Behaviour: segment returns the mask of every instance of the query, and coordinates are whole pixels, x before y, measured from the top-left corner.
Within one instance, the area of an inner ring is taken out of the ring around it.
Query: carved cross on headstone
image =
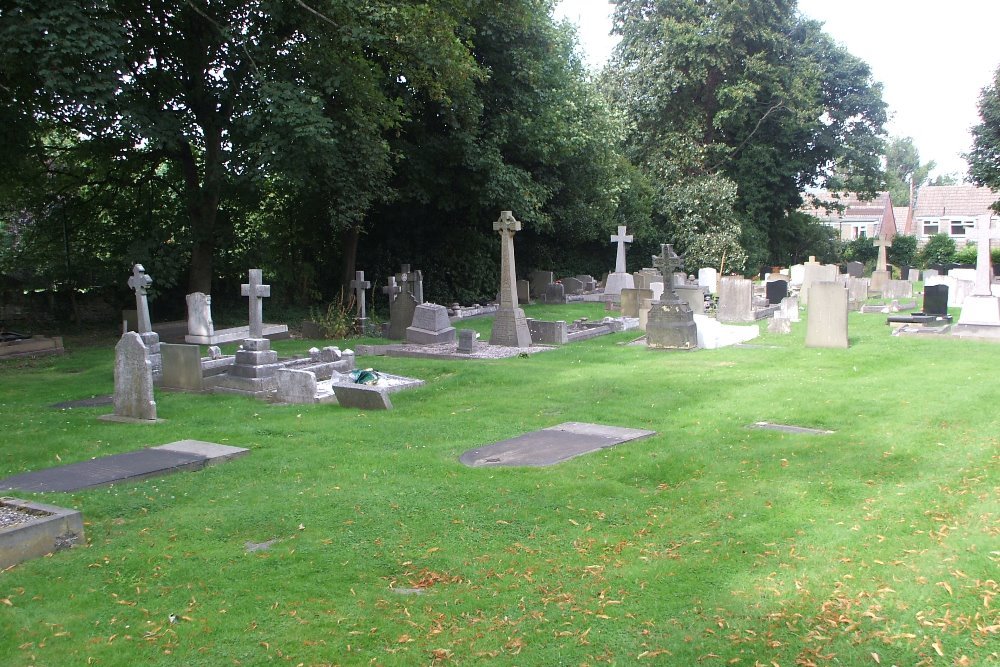
[[[380,291],[388,296],[390,304],[396,300],[397,295],[401,293],[401,289],[397,284],[394,276],[389,276],[387,280],[387,285],[382,287]]]
[[[618,226],[618,235],[612,235],[610,239],[612,243],[617,243],[617,248],[615,272],[620,273],[626,272],[625,249],[625,243],[632,243],[634,236],[626,234],[627,226]]]
[[[249,284],[241,284],[241,295],[249,298],[249,339],[263,339],[263,332],[262,299],[270,297],[270,285],[262,284],[262,269],[249,269]]]
[[[358,313],[358,318],[363,324],[366,319],[366,290],[371,287],[371,282],[366,280],[363,271],[356,271],[355,279],[350,282],[350,288],[355,291],[355,298],[357,303]]]
[[[992,296],[991,286],[993,274],[990,247],[992,239],[1000,239],[1000,231],[991,229],[991,214],[979,215],[976,222],[977,252],[976,277],[973,294],[979,296]]]
[[[661,244],[661,255],[653,255],[653,266],[660,271],[663,277],[663,282],[665,291],[672,291],[673,281],[673,274],[676,269],[683,268],[684,262],[682,258],[674,251],[671,244]]]
[[[892,243],[890,239],[880,238],[873,240],[873,245],[878,248],[878,256],[876,270],[881,271],[887,271],[887,261],[886,248],[891,247]]]
[[[147,298],[147,288],[152,284],[152,278],[145,274],[144,267],[140,264],[134,264],[132,275],[128,281],[128,286],[134,290],[136,299],[138,330],[139,333],[147,333],[152,331]]]

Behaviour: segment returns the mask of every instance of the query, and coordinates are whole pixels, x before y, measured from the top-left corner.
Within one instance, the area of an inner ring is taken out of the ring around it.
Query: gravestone
[[[114,414],[110,416],[119,420],[141,422],[153,422],[157,420],[156,404],[154,400],[152,366],[149,357],[149,352],[138,332],[126,332],[116,345],[115,352],[114,385]]]
[[[333,388],[338,404],[344,407],[355,408],[365,410],[387,410],[393,408],[388,392],[385,388],[356,384],[334,383]]]
[[[699,285],[708,289],[710,294],[716,294],[718,290],[718,271],[713,267],[705,267],[698,270],[698,283]]]
[[[270,298],[270,285],[262,284],[262,269],[250,269],[248,284],[241,284],[241,295],[249,298],[249,339],[263,339],[263,316],[262,312],[263,298]]]
[[[394,276],[397,284],[400,288],[402,293],[409,293],[419,306],[423,301],[423,277],[421,271],[412,271],[409,264],[401,264],[401,271]]]
[[[532,342],[537,344],[554,345],[559,345],[567,343],[569,339],[568,334],[568,327],[566,322],[561,320],[557,321],[546,321],[527,318],[528,325],[532,338]]]
[[[414,313],[412,325],[406,329],[406,342],[408,343],[424,345],[455,342],[456,330],[450,323],[447,312],[447,308],[441,305],[424,303],[417,306]]]
[[[907,280],[914,282],[918,282],[921,278],[920,274],[920,270],[915,268],[910,268],[907,273]]]
[[[687,286],[678,286],[674,287],[674,291],[678,298],[688,304],[694,314],[705,314],[705,288],[698,286]]]
[[[673,272],[672,277],[672,287],[676,287],[683,286],[687,284],[687,277],[686,273],[682,272]]]
[[[546,287],[554,282],[554,273],[550,271],[540,271],[536,270],[531,272],[530,277],[530,295],[537,299],[543,299],[546,293]]]
[[[597,280],[588,274],[582,274],[574,277],[581,282],[583,293],[590,293],[596,290],[597,286]]]
[[[161,353],[163,366],[161,384],[162,388],[176,389],[186,391],[200,392],[203,388],[200,349],[198,345],[161,343]]]
[[[543,303],[550,304],[566,304],[567,301],[564,284],[555,282],[547,285],[542,298]]]
[[[800,286],[803,284],[805,273],[805,266],[802,264],[792,265],[789,269],[790,280],[791,286]]]
[[[870,289],[876,292],[882,292],[886,287],[888,282],[891,278],[891,274],[887,267],[887,262],[886,249],[892,245],[891,240],[883,238],[877,238],[873,240],[873,245],[878,248],[878,257],[876,267],[872,274]]]
[[[913,294],[913,287],[912,283],[906,280],[888,280],[884,288],[882,296],[886,299],[912,298]]]
[[[661,244],[661,255],[653,257],[654,266],[658,269],[663,277],[664,290],[658,301],[652,302],[646,324],[647,338],[647,346],[656,349],[695,349],[698,344],[697,331],[693,312],[689,305],[679,299],[673,290],[671,276],[674,270],[683,266],[683,261],[674,251],[671,244]]]
[[[748,279],[732,276],[723,276],[720,282],[717,316],[718,321],[724,323],[746,323],[755,321],[752,305],[753,291],[752,282]]]
[[[937,278],[940,274],[936,269],[928,268],[923,271],[923,278],[925,282],[932,278]]]
[[[137,318],[136,328],[144,345],[147,349],[154,379],[158,379],[162,369],[159,335],[152,330],[149,312],[147,292],[152,283],[152,278],[146,274],[142,264],[134,264],[132,275],[128,281],[128,286],[134,290],[136,302]]]
[[[516,284],[517,294],[519,304],[530,304],[530,283],[526,280],[518,280]]]
[[[471,354],[475,349],[475,345],[477,337],[477,333],[471,329],[461,329],[457,331],[458,339],[457,352],[465,354]]]
[[[581,295],[584,291],[584,282],[575,277],[568,277],[563,279],[562,280],[562,284],[565,290],[565,295]]]
[[[849,308],[853,310],[859,309],[868,300],[869,285],[870,281],[865,278],[856,278],[850,277],[847,284],[849,300]]]
[[[281,369],[276,372],[277,386],[276,400],[281,403],[302,404],[316,403],[318,391],[317,379],[316,374],[310,371],[293,369]]]
[[[922,314],[941,317],[948,315],[949,287],[945,284],[939,285],[931,285],[924,288],[923,308]]]
[[[499,232],[501,243],[501,279],[499,308],[495,316],[489,344],[523,348],[529,347],[531,343],[530,335],[523,310],[516,305],[516,274],[513,241],[514,234],[522,228],[521,223],[515,219],[511,211],[502,211],[498,220],[493,223],[493,230]]]
[[[651,289],[628,288],[623,288],[621,292],[621,313],[622,317],[639,317],[640,304],[642,299],[653,300],[653,293]]]
[[[781,279],[769,280],[765,285],[765,295],[770,305],[777,305],[788,295],[788,281]]]
[[[822,281],[835,281],[839,272],[836,266],[830,265],[824,265],[817,261],[814,256],[810,256],[809,261],[805,263],[802,281],[799,295],[803,305],[808,305],[808,294],[811,287],[812,283]]]
[[[850,276],[855,278],[859,278],[863,276],[864,268],[864,264],[856,261],[852,261],[847,263],[846,267],[847,269],[846,273]]]
[[[645,268],[640,271],[633,274],[634,282],[634,287],[638,289],[650,289],[652,282],[663,282],[663,276],[659,272],[652,269]]]
[[[211,314],[211,296],[199,291],[186,295],[187,313],[187,335],[210,337],[216,335]]]
[[[849,347],[848,334],[848,290],[837,282],[821,281],[813,284],[810,289],[805,346],[816,348],[845,348]]]
[[[412,323],[416,307],[419,305],[412,293],[404,290],[396,284],[395,276],[389,278],[387,286],[382,288],[383,292],[390,296],[389,312],[390,316],[386,335],[391,340],[403,340],[406,336],[406,330]]]
[[[367,333],[366,294],[367,290],[371,288],[371,281],[365,280],[364,271],[356,271],[355,278],[351,281],[349,286],[353,290],[357,309],[357,318],[359,330],[363,336]]]
[[[790,320],[777,314],[769,320],[767,330],[770,333],[785,334],[791,334],[791,325]]]
[[[622,288],[634,288],[634,277],[626,271],[626,244],[633,242],[633,236],[626,234],[627,226],[618,226],[618,233],[610,237],[611,242],[617,244],[616,255],[616,260],[614,272],[610,273],[605,281],[604,294],[609,295],[620,295]]]
[[[799,300],[797,296],[787,296],[782,301],[780,305],[780,312],[781,316],[791,322],[795,323],[800,322],[799,304]]]
[[[1000,327],[1000,299],[992,294],[992,282],[993,274],[990,249],[991,239],[1000,238],[1000,234],[991,229],[991,214],[979,215],[976,222],[977,248],[977,262],[972,293],[964,299],[958,324],[994,327]]]

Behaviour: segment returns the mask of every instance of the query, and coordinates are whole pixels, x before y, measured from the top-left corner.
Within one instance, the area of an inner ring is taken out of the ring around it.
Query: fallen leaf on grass
[[[941,581],[943,582],[937,582],[936,585],[939,586],[943,587],[949,594],[949,595],[953,595],[953,591],[951,586],[946,582]]]
[[[932,648],[937,652],[939,656],[944,657],[943,646],[938,638],[935,638],[935,640],[932,644]]]

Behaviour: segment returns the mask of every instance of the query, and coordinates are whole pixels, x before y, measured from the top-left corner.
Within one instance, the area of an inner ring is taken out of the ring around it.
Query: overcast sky
[[[934,160],[938,166],[933,174],[956,173],[963,178],[968,167],[960,155],[971,147],[970,127],[979,122],[977,103],[980,90],[987,85],[1000,62],[1000,42],[995,35],[1000,22],[1000,0],[798,0],[801,13],[824,22],[827,33],[872,67],[874,78],[884,84],[883,98],[889,106],[890,120],[888,130],[892,136],[912,136],[923,161]],[[604,64],[616,41],[609,36],[611,4],[600,0],[562,0],[556,8],[556,15],[578,24],[580,41],[589,63],[596,68]]]

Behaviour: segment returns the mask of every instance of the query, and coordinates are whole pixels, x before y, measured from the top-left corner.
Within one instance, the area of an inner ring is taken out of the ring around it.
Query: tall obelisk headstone
[[[140,264],[134,264],[131,276],[128,281],[128,286],[134,290],[136,302],[138,333],[147,350],[154,380],[159,380],[162,372],[162,359],[160,351],[160,343],[158,334],[152,330],[148,304],[147,291],[152,283],[152,278],[145,273],[144,267]]]
[[[515,219],[511,211],[502,211],[498,220],[493,223],[493,229],[499,232],[501,240],[501,276],[499,309],[496,314],[490,338],[490,344],[525,348],[531,345],[530,333],[523,310],[517,306],[516,276],[513,241],[514,234],[522,229],[521,223]]]

